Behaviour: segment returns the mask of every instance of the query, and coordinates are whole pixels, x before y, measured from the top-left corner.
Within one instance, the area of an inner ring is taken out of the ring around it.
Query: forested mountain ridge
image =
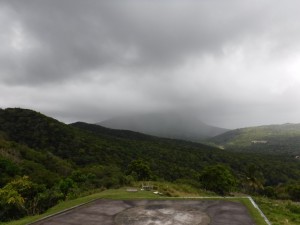
[[[225,133],[212,138],[207,141],[229,150],[248,152],[265,153],[272,154],[286,154],[294,156],[300,155],[300,124],[288,124],[276,125],[261,126],[255,127],[243,128],[229,131]]]
[[[96,125],[83,122],[78,122],[70,124],[69,123],[70,126],[79,128],[80,129],[87,131],[93,134],[107,136],[107,137],[111,137],[122,138],[130,140],[148,140],[153,141],[158,139],[157,137],[141,133],[133,131],[127,130],[123,130],[107,128],[99,125]]]
[[[287,189],[291,182],[295,183],[299,182],[300,172],[300,163],[292,157],[278,156],[274,155],[248,154],[233,152],[229,152],[198,143],[171,139],[160,138],[130,131],[109,129],[97,125],[80,122],[68,125],[34,111],[20,108],[0,109],[0,209],[1,218],[8,220],[26,215],[38,213],[62,200],[78,196],[81,192],[97,188],[111,188],[130,184],[133,180],[162,180],[174,182],[183,182],[199,188],[207,187],[201,177],[210,175],[210,171],[227,168],[235,178],[235,189],[244,192],[251,192],[264,193],[262,187],[270,187],[274,196],[283,193],[287,196]],[[10,200],[5,197],[15,195],[15,204],[9,206],[4,202]],[[18,189],[20,185],[28,189]]]
[[[273,156],[263,157],[253,154],[244,154],[227,152],[219,149],[198,143],[154,137],[135,132],[129,131],[109,129],[95,125],[80,122],[68,125],[34,111],[16,108],[12,109],[0,110],[0,128],[3,145],[13,145],[34,151],[40,154],[46,154],[51,155],[62,162],[66,162],[67,167],[78,168],[93,165],[115,166],[124,171],[129,163],[135,159],[141,158],[149,162],[154,175],[164,179],[171,180],[185,178],[191,178],[207,165],[217,163],[224,163],[241,173],[246,165],[251,164],[256,160],[269,164],[269,160],[286,160],[298,166],[297,161],[290,157],[285,158]]]

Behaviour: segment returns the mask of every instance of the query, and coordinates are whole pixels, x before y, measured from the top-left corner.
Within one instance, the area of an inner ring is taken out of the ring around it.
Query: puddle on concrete
[[[118,225],[208,225],[210,221],[209,216],[199,208],[192,211],[190,207],[183,205],[179,205],[171,206],[173,205],[156,204],[152,204],[154,205],[141,206],[130,208],[119,213],[115,217],[115,223]]]

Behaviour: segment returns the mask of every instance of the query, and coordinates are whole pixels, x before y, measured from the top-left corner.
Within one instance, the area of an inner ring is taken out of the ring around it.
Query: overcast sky
[[[17,107],[34,109],[66,123],[78,121],[97,122],[116,116],[157,111],[177,112],[193,114],[206,123],[227,128],[231,128],[278,123],[300,123],[300,0],[159,0],[18,0],[0,0],[0,108]]]

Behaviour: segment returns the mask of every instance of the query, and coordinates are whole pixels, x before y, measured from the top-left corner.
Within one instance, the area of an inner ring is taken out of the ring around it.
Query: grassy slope
[[[265,198],[260,197],[256,197],[255,200],[256,202],[264,213],[272,223],[272,225],[296,225],[300,224],[300,204],[295,202],[279,200],[273,200]]]
[[[259,151],[269,153],[284,154],[286,153],[292,155],[300,154],[300,124],[285,124],[281,125],[274,125],[254,127],[238,129],[227,132],[221,135],[214,137],[208,141],[214,144],[225,147],[225,149],[232,150],[255,151]],[[264,140],[269,143],[263,144],[254,144],[251,142],[255,140]]]

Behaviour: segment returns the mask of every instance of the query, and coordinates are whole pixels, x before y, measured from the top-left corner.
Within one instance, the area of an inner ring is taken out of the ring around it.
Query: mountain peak
[[[210,126],[204,123],[194,116],[181,114],[172,112],[170,113],[154,113],[142,114],[130,116],[124,116],[116,117],[96,124],[109,128],[129,130],[135,131],[156,136],[170,138],[179,139],[198,142],[204,139],[212,137],[223,133],[229,130],[217,127]]]

